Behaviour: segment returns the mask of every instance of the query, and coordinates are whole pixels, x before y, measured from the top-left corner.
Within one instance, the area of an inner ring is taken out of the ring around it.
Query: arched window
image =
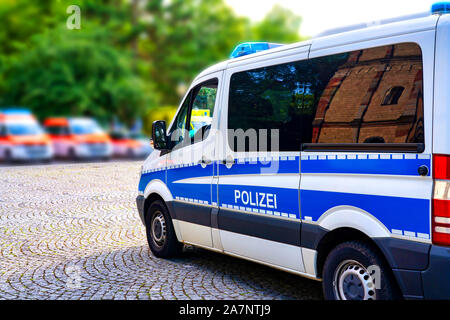
[[[392,87],[392,88],[388,90],[383,100],[382,106],[383,105],[394,105],[398,104],[398,102],[401,96],[404,91],[404,87],[398,86],[394,87]]]

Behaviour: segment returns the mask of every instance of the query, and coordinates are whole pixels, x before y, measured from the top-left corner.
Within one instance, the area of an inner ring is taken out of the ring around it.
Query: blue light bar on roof
[[[441,2],[433,4],[431,10],[432,14],[443,14],[450,13],[450,2]]]
[[[245,42],[247,43],[242,43],[237,46],[236,47],[233,51],[230,56],[230,58],[235,58],[251,54],[270,49],[282,46],[282,44],[271,43],[265,42]]]

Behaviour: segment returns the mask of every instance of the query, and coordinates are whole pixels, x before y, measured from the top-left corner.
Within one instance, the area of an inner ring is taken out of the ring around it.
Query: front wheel
[[[167,258],[175,256],[180,253],[183,245],[177,239],[171,219],[167,208],[163,202],[159,200],[152,202],[146,214],[146,233],[149,246],[152,252],[156,257]]]
[[[326,300],[390,300],[399,298],[398,291],[396,287],[395,282],[385,262],[371,246],[363,242],[355,241],[342,243],[331,251],[326,259],[323,270],[323,291]]]

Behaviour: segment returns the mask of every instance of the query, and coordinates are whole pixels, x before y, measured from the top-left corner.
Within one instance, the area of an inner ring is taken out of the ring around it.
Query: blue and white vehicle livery
[[[343,300],[398,299],[450,299],[450,118],[450,13],[450,4],[433,5],[433,12],[331,31],[310,40],[228,60],[205,70],[195,79],[183,100],[174,119],[167,129],[164,121],[154,122],[153,129],[154,151],[143,164],[137,200],[139,214],[146,228],[150,248],[157,257],[166,257],[176,254],[185,243],[257,262],[323,282],[324,298]],[[195,116],[200,110],[209,110],[198,124]]]

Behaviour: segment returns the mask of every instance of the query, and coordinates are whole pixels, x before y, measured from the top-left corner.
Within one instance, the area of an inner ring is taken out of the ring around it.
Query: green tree
[[[252,28],[252,34],[253,40],[286,43],[291,43],[300,41],[306,39],[301,37],[299,32],[302,19],[301,17],[296,15],[291,11],[276,4],[269,13],[265,17],[263,20],[255,24]]]
[[[178,105],[182,91],[202,69],[227,58],[237,43],[245,41],[268,41],[286,43],[301,40],[298,31],[302,19],[280,7],[275,7],[262,21],[255,24],[245,17],[239,17],[221,0],[53,0],[34,2],[27,0],[0,0],[0,18],[2,25],[0,34],[0,107],[7,105],[21,105],[31,108],[41,118],[50,115],[91,115],[106,121],[115,116],[126,122],[143,115],[150,119],[149,113],[156,112],[158,106]],[[66,30],[67,9],[68,5],[78,5],[81,9],[81,30]]]
[[[144,82],[132,72],[130,57],[104,42],[105,33],[90,33],[88,37],[80,33],[75,33],[63,30],[58,30],[35,37],[33,42],[32,49],[23,52],[19,55],[10,59],[3,72],[4,76],[8,80],[2,87],[1,105],[22,105],[28,107],[41,117],[56,115],[83,115],[95,117],[106,122],[115,115],[124,121],[131,122],[136,115],[143,115],[149,100]]]
[[[191,82],[194,76],[202,69],[227,57],[233,47],[244,35],[248,20],[243,18],[236,17],[231,8],[227,7],[222,0],[173,0],[169,2],[161,0],[149,1],[146,9],[145,38],[141,40],[142,55],[151,63],[149,74],[161,96],[163,104],[178,104],[180,98],[177,88],[181,85],[185,85]]]

